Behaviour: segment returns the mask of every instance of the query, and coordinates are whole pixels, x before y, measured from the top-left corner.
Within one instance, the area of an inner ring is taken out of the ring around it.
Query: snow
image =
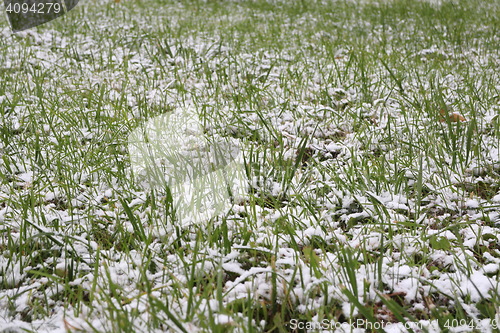
[[[6,28],[0,32],[2,43],[20,51],[19,42],[32,52],[31,65],[52,69],[59,77],[50,78],[75,90],[104,88],[106,101],[99,111],[103,119],[124,113],[128,123],[145,123],[144,102],[153,110],[203,107],[218,118],[205,129],[246,138],[257,132],[261,137],[251,146],[262,172],[251,177],[253,196],[238,192],[232,208],[197,230],[208,237],[226,232],[231,249],[218,248],[218,239],[203,243],[195,254],[197,231],[174,225],[162,206],[151,207],[152,198],[142,185],[125,185],[110,172],[98,173],[105,159],[92,167],[75,165],[70,151],[57,151],[68,140],[87,158],[108,157],[96,148],[111,141],[100,125],[75,121],[77,125],[55,116],[50,125],[40,124],[41,158],[79,169],[66,178],[57,174],[55,165],[40,167],[29,156],[30,141],[13,150],[6,141],[0,143],[3,156],[12,161],[0,161],[3,173],[9,165],[14,184],[0,184],[0,222],[4,231],[1,246],[37,248],[35,255],[44,258],[50,250],[57,254],[30,268],[19,253],[4,251],[0,257],[0,280],[5,287],[0,292],[0,327],[60,332],[72,329],[110,331],[113,323],[103,315],[115,306],[137,314],[134,330],[140,331],[150,322],[148,296],[169,304],[171,312],[183,319],[188,307],[185,295],[192,294],[200,318],[211,313],[216,323],[236,327],[241,314],[221,314],[216,299],[203,299],[186,285],[194,278],[204,281],[220,273],[224,276],[222,305],[250,297],[264,304],[272,299],[272,276],[277,279],[277,302],[291,302],[291,307],[303,314],[320,311],[326,299],[338,303],[346,319],[359,314],[341,291],[352,286],[342,262],[342,251],[353,251],[357,290],[351,290],[360,302],[377,302],[380,284],[386,293],[399,292],[415,311],[426,311],[425,297],[438,296],[459,302],[471,313],[478,312],[474,304],[492,300],[498,291],[499,252],[497,248],[500,194],[481,194],[463,189],[468,185],[495,184],[499,156],[498,139],[491,130],[498,118],[498,109],[484,110],[471,99],[467,101],[485,121],[478,123],[472,144],[478,155],[458,166],[450,154],[416,150],[428,131],[436,131],[443,140],[460,126],[439,123],[421,109],[416,115],[392,87],[384,87],[377,75],[366,77],[374,87],[372,102],[362,104],[360,91],[354,84],[348,61],[353,51],[341,45],[332,51],[336,63],[324,60],[321,39],[336,37],[326,32],[315,33],[307,42],[318,56],[307,59],[310,69],[298,60],[306,54],[303,45],[289,45],[283,50],[265,49],[233,53],[233,45],[215,35],[192,35],[179,42],[166,37],[174,56],[156,55],[159,46],[145,35],[139,48],[130,33],[137,28],[130,22],[115,26],[102,20],[100,28],[122,31],[124,44],[116,46],[105,38],[83,35],[69,36],[46,28],[12,35]],[[69,258],[78,257],[71,286],[88,291],[96,289],[93,307],[82,304],[77,316],[69,304],[49,303],[52,313],[29,323],[18,318],[46,295],[58,299],[62,284],[27,274],[30,269],[46,270],[57,279],[69,276]],[[442,62],[464,57],[482,66],[499,56],[471,49],[459,54],[451,47],[418,45],[407,54],[428,63],[437,59]],[[24,138],[31,138],[29,117],[38,117],[39,110],[28,103],[12,108],[12,115],[2,120],[2,125]],[[313,162],[300,166],[287,189],[275,160],[294,161],[302,138],[307,135]],[[458,103],[465,78],[459,75],[435,73],[446,102]],[[263,92],[258,107],[243,101],[238,113],[225,94],[244,95],[243,83],[253,78],[256,89]],[[301,27],[316,23],[311,13],[285,23],[284,29],[301,37]],[[122,232],[135,239],[138,225],[143,227],[150,242],[147,247],[123,239]],[[284,193],[289,195],[278,208],[250,204],[253,199],[280,198]],[[408,94],[418,89],[432,91],[430,82],[418,83],[408,79],[403,83]],[[17,53],[1,55],[4,69],[21,67]],[[301,73],[303,87],[292,96],[288,73]],[[345,29],[365,29],[376,34],[379,28],[353,19]],[[37,191],[36,206],[24,211],[16,204]],[[78,111],[93,117],[96,107],[89,99]],[[127,202],[139,224],[132,224],[118,198]],[[283,149],[281,157],[274,156],[271,147],[281,144],[272,135],[281,134]],[[336,82],[328,75],[339,67],[345,74],[344,82]],[[397,174],[403,178],[398,188],[377,178],[396,179]],[[439,332],[437,321],[419,321],[433,332]],[[81,59],[77,61],[63,54],[72,45]],[[198,73],[208,70],[214,83],[223,81],[217,88]],[[189,331],[200,330],[197,320],[184,324]],[[130,128],[124,125],[112,138],[128,135]],[[385,331],[400,332],[402,323],[389,325]],[[245,11],[230,17],[236,23],[243,22]],[[145,26],[164,19],[153,16],[142,22]],[[8,90],[0,99],[0,105],[13,99]],[[111,244],[107,248],[94,230],[99,230]],[[122,64],[127,64],[128,84],[124,85]],[[377,165],[376,153],[388,160],[383,166]],[[88,59],[103,56],[102,67]],[[450,243],[449,248],[432,242],[444,239]],[[147,280],[153,291],[148,295],[142,283]],[[272,130],[267,130],[259,119],[263,115]],[[459,110],[467,119],[471,119],[471,110]],[[316,273],[307,260],[318,260]],[[80,78],[78,85],[68,79],[72,74]],[[410,142],[416,154],[405,155]],[[375,68],[379,75],[389,75],[383,68]],[[118,289],[122,299],[109,296]],[[178,97],[183,88],[187,91],[183,101]],[[115,107],[125,95],[127,100],[119,108]],[[443,158],[438,161],[428,157],[434,154]],[[411,30],[413,23],[407,22],[403,28]],[[322,93],[332,101],[319,100]],[[127,163],[125,151],[119,162]],[[480,322],[486,328],[490,323],[485,319]],[[181,24],[172,18],[173,28]],[[421,176],[422,189],[416,190]],[[184,11],[180,3],[174,10]],[[13,306],[15,315],[6,311]]]

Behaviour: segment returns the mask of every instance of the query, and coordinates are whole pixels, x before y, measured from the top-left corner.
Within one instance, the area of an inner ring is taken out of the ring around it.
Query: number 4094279
[[[475,329],[479,329],[481,327],[478,327],[477,323],[472,319],[469,320],[465,319],[449,319],[445,321],[444,327],[448,329],[460,327],[466,327],[473,330]],[[495,329],[499,328],[498,324],[496,319],[491,319],[490,324],[489,326],[493,329]]]
[[[25,3],[19,4],[21,3],[15,3],[9,2],[5,10],[8,14],[12,13],[17,14],[24,13],[22,14],[31,13],[40,14],[59,13],[61,10],[61,4],[56,2],[52,3],[53,2],[45,3],[37,3],[31,4]]]

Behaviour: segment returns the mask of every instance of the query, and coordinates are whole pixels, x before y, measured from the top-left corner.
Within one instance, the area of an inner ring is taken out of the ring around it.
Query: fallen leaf
[[[72,330],[77,330],[78,328],[72,325],[64,318],[63,317],[63,321],[66,331],[69,332]]]
[[[449,121],[452,122],[463,122],[467,121],[466,118],[457,112],[452,112],[451,114],[447,114],[447,112],[443,109],[441,109],[440,112],[441,118],[440,116],[440,121],[443,122],[447,121],[446,116],[447,116]]]

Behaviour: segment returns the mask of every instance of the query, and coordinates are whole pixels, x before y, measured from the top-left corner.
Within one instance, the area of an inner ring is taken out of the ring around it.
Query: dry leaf
[[[72,325],[64,318],[63,317],[63,321],[66,331],[69,332],[72,330],[77,330],[78,328]]]
[[[445,117],[448,116],[448,120],[451,122],[463,122],[467,121],[465,117],[464,117],[460,114],[456,112],[452,112],[451,114],[447,114],[447,112],[443,109],[441,109],[440,112],[441,118],[440,116],[440,121],[443,122],[447,121]]]

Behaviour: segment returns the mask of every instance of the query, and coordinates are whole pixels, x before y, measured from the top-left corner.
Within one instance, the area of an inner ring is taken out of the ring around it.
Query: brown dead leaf
[[[69,332],[73,330],[77,330],[78,328],[72,325],[64,318],[63,317],[63,321],[66,331]]]
[[[433,301],[431,296],[424,296],[424,300],[427,307],[427,308],[432,310],[432,309],[436,308],[436,306]]]
[[[447,121],[446,118],[447,117],[450,122],[463,122],[467,121],[466,118],[457,112],[453,112],[450,114],[449,114],[443,109],[441,109],[440,112],[441,118],[440,116],[440,121],[443,122]]]

